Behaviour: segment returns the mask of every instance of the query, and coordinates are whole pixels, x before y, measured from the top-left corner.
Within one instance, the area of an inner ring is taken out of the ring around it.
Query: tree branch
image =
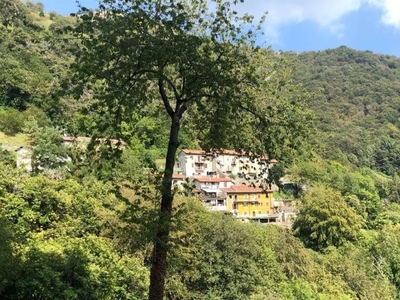
[[[217,96],[211,94],[205,93],[204,94],[200,94],[191,96],[185,99],[181,99],[182,104],[183,103],[186,103],[196,98],[200,98],[204,97],[213,98]]]
[[[175,98],[178,104],[179,101],[180,102],[181,95],[179,95],[179,94],[176,87],[170,79],[169,79],[165,76],[163,76],[163,79],[167,81],[168,84],[172,89],[174,93]]]
[[[163,79],[164,78],[159,77],[158,81],[159,91],[160,94],[164,104],[165,108],[167,112],[171,118],[173,117],[175,112],[174,111],[171,106],[166,93],[165,90]]]
[[[178,111],[177,109],[178,113],[178,117],[181,118],[183,114],[188,108],[188,104],[186,103],[184,103],[179,109]]]
[[[260,121],[266,119],[264,118],[259,114],[253,110],[240,104],[238,106],[239,108],[248,112],[259,119]]]

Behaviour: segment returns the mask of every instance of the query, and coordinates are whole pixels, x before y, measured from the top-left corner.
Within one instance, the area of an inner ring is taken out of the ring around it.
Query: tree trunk
[[[178,145],[178,137],[180,126],[180,118],[176,113],[172,118],[168,148],[166,159],[164,174],[162,181],[162,193],[161,206],[153,252],[152,263],[150,275],[149,300],[163,300],[167,263],[168,241],[169,237],[171,220],[173,196],[172,191],[172,178],[176,152]]]

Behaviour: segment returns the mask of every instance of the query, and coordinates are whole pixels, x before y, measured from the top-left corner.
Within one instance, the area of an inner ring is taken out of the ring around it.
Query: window
[[[244,194],[244,199],[247,200],[248,198],[248,194]]]
[[[243,215],[246,216],[247,216],[247,212],[244,212]]]
[[[258,211],[258,215],[261,215],[261,211]]]
[[[253,193],[251,196],[252,201],[255,201],[256,197],[255,193],[254,195]]]
[[[261,197],[261,195],[259,193],[258,196],[259,200]]]
[[[253,217],[257,216],[256,215],[255,211],[253,211],[252,214]]]
[[[247,205],[246,201],[245,203],[244,201],[243,206],[246,207]]]

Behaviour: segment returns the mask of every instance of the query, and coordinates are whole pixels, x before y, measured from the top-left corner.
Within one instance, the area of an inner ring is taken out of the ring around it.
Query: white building
[[[207,172],[213,172],[212,161],[213,156],[205,153],[207,152],[199,150],[182,149],[178,156],[178,165],[181,170],[186,177],[199,176],[207,176]]]
[[[222,152],[210,153],[200,150],[182,149],[178,156],[178,164],[184,175],[188,177],[195,176],[208,176],[213,174],[217,174],[222,177],[231,174],[237,175],[242,177],[255,176],[260,176],[265,179],[268,175],[268,170],[277,161],[273,159],[269,161],[265,158],[253,158],[249,156],[241,154],[233,150],[223,150]]]
[[[16,156],[16,160],[17,168],[24,168],[27,172],[31,172],[32,170],[32,158],[31,160],[32,151],[22,146],[15,150]]]
[[[185,178],[184,175],[176,173],[173,173],[172,178],[172,183],[173,187],[176,187],[180,189],[183,189],[183,183]]]
[[[196,188],[200,193],[204,200],[204,204],[212,211],[222,211],[227,212],[226,194],[221,188],[229,188],[233,183],[230,178],[203,177],[197,177],[192,180]]]

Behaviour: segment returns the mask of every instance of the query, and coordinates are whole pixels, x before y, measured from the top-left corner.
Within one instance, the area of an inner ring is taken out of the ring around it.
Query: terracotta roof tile
[[[228,193],[261,193],[267,191],[267,192],[271,192],[271,190],[269,189],[265,189],[258,187],[249,186],[245,185],[234,185],[229,188],[222,188],[220,189]]]
[[[196,181],[196,180],[200,182],[231,182],[233,181],[229,178],[223,178],[207,177],[196,177],[192,180]]]
[[[251,152],[248,156],[246,153],[242,152],[241,153],[235,150],[225,149],[221,149],[214,152],[216,154],[221,154],[234,155],[240,157],[252,156]],[[185,153],[185,154],[204,155],[213,155],[213,153],[211,152],[207,152],[203,150],[189,149],[182,149],[181,151]],[[262,160],[266,160],[269,159],[265,156],[261,156],[260,159]],[[276,163],[279,162],[275,159],[271,159],[270,162],[272,163]]]
[[[172,175],[172,179],[183,179],[186,177],[184,175],[175,173]]]
[[[204,155],[207,153],[203,150],[187,149],[182,149],[182,153],[183,152],[186,154],[193,154],[200,155]]]

